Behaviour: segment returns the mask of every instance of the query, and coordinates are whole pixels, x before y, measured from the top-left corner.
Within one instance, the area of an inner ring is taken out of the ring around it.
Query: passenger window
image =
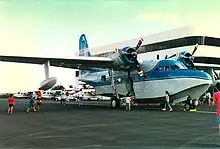
[[[163,71],[164,69],[165,68],[158,66],[160,67],[158,67],[154,70],[159,71]]]
[[[166,66],[165,69],[165,71],[169,71],[169,66]]]

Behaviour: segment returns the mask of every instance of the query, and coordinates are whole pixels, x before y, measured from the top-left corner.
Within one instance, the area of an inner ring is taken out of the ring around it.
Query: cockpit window
[[[187,69],[187,67],[183,64],[179,62],[178,63],[174,63],[181,69]]]
[[[174,70],[181,69],[186,69],[188,68],[184,65],[180,63],[176,63],[172,65],[171,64],[171,68]]]
[[[173,70],[180,69],[177,65],[171,65],[171,67]]]

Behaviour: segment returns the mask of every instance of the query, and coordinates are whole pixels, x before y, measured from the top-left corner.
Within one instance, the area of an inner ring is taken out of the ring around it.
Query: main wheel
[[[185,105],[185,109],[186,111],[190,111],[190,103],[186,103]]]
[[[112,98],[111,101],[111,108],[119,108],[120,106],[120,99],[114,98]]]

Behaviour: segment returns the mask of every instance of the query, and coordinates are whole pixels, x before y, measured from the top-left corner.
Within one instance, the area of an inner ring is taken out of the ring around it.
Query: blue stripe
[[[192,70],[186,69],[187,70],[181,69],[180,70],[162,71],[153,71],[146,73],[142,77],[137,74],[135,74],[131,75],[131,79],[132,78],[134,82],[149,81],[162,80],[169,79],[186,78],[194,78],[207,80],[211,80],[211,78],[207,73],[196,70]],[[107,81],[102,83],[100,79],[96,80],[80,80],[95,87],[96,86],[112,85],[111,84],[111,78],[107,78]],[[117,84],[123,84],[125,83],[128,76],[126,75],[122,75],[124,76],[117,76],[117,78],[121,78],[121,82]],[[146,78],[144,77],[145,75],[146,77]]]

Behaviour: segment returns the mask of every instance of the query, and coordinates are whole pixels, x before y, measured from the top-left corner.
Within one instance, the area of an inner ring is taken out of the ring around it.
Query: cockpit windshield
[[[173,70],[180,69],[187,69],[187,67],[183,64],[180,62],[175,62],[175,63],[170,65],[170,66]]]
[[[161,61],[157,66],[155,70],[158,71],[169,71],[183,69],[187,69],[187,67],[182,63],[178,61],[174,61],[168,60],[170,61]]]

